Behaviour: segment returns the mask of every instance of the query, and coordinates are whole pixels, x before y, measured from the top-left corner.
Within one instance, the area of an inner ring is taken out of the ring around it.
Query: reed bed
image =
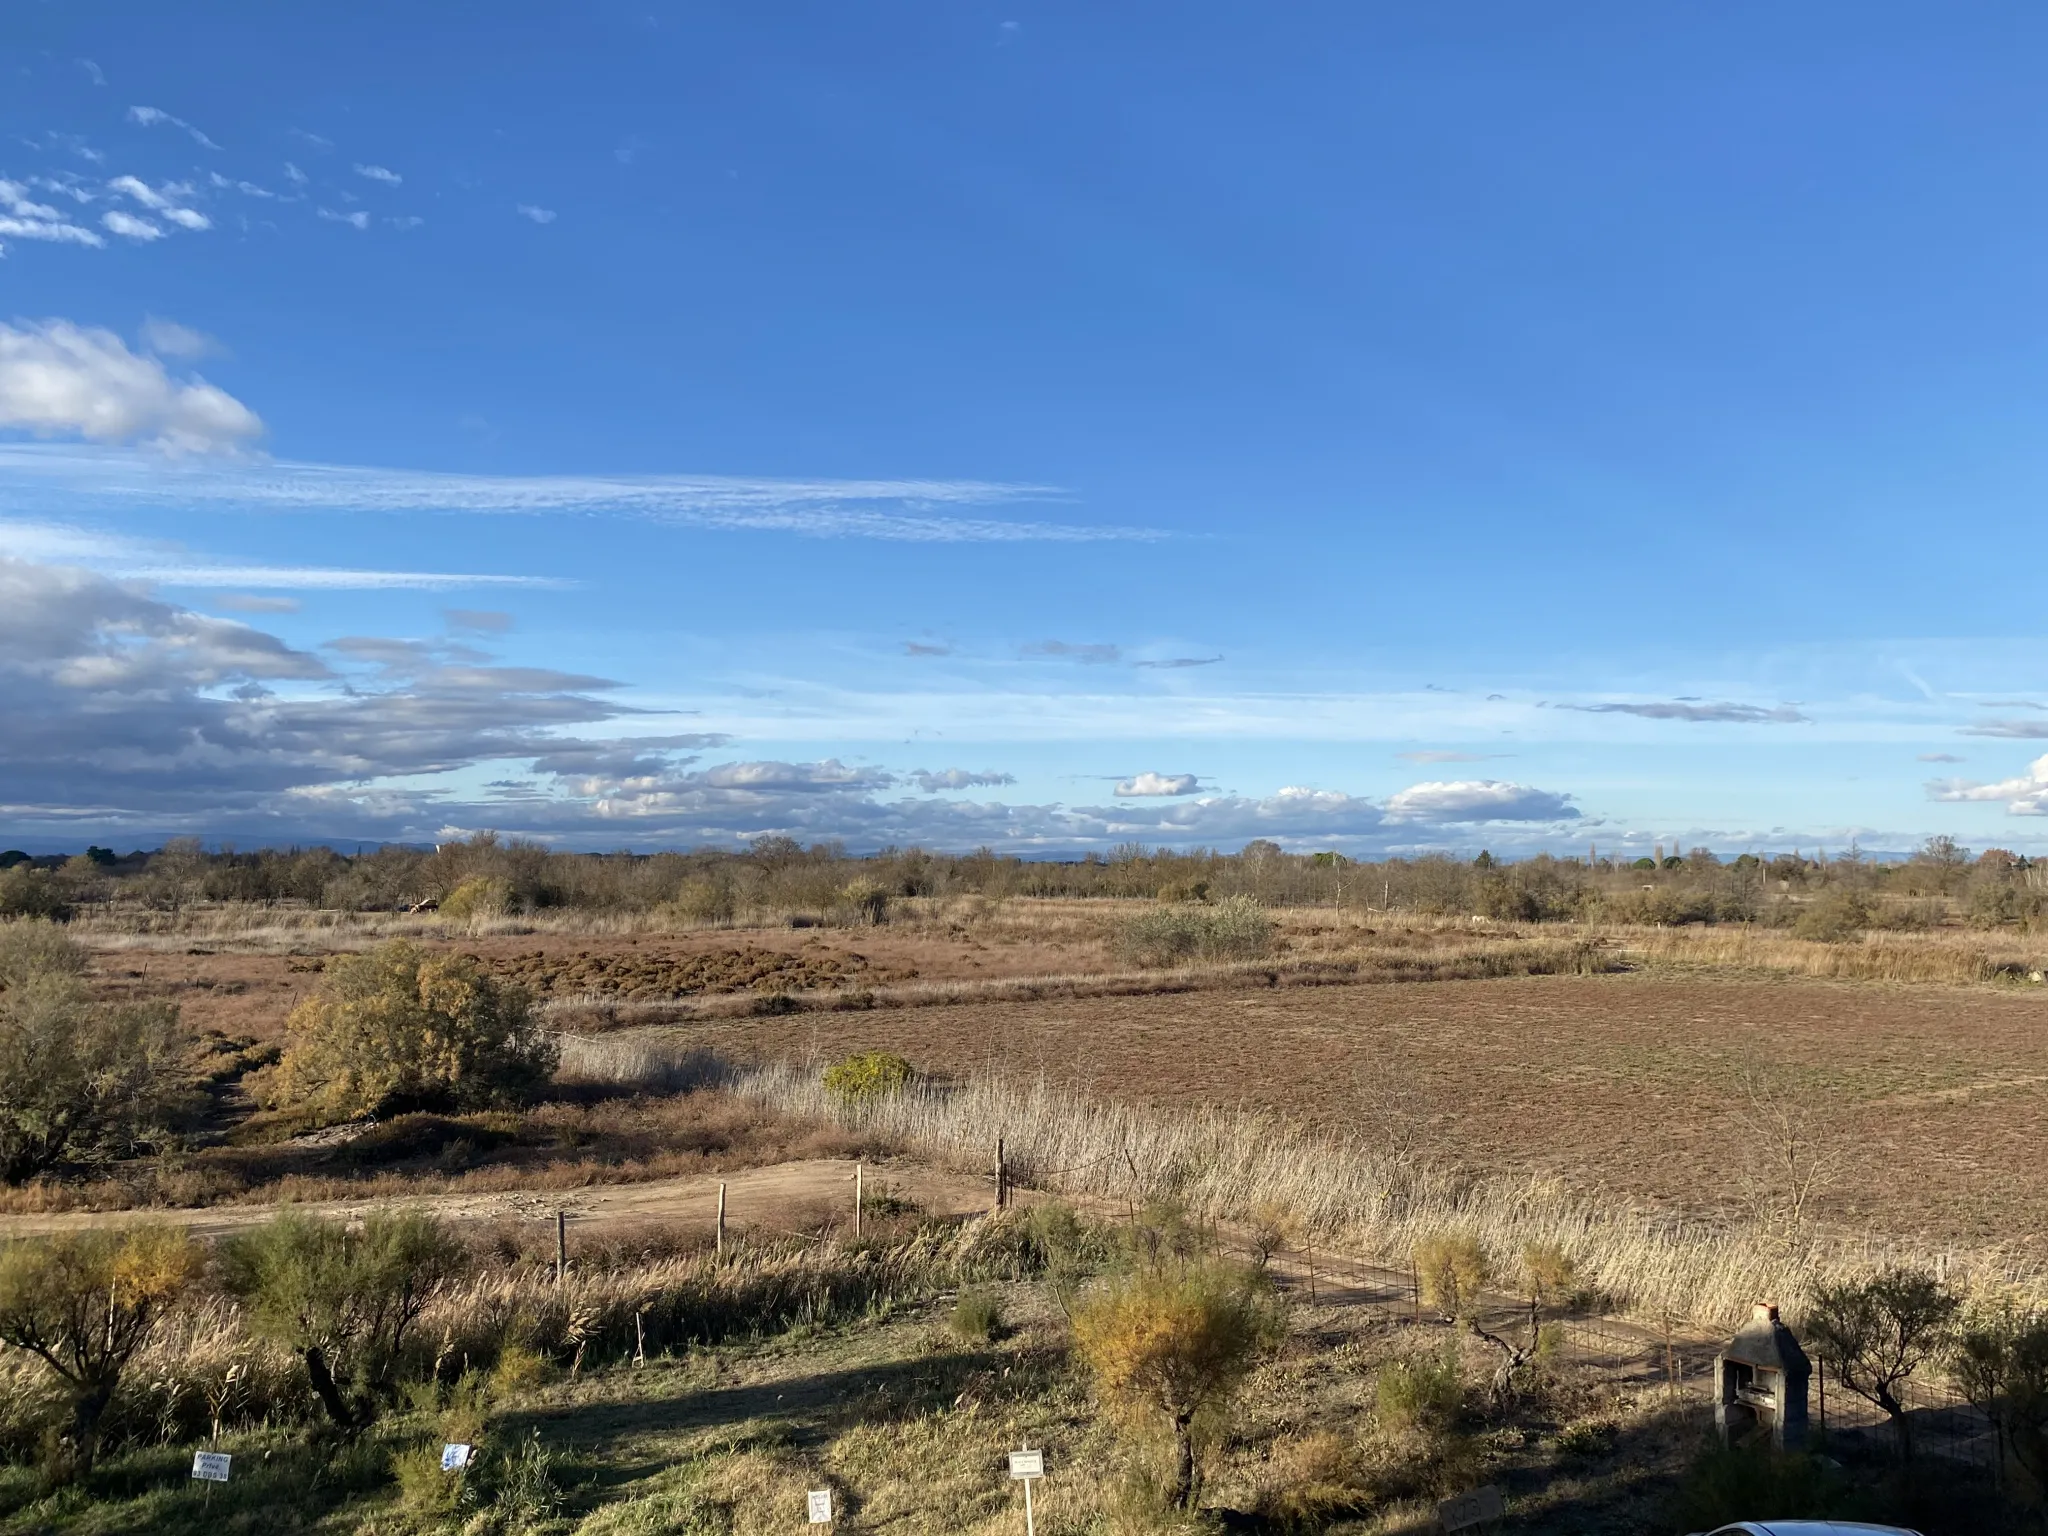
[[[1024,1184],[1115,1210],[1171,1198],[1198,1220],[1242,1224],[1287,1212],[1297,1237],[1361,1258],[1402,1265],[1423,1237],[1462,1231],[1480,1239],[1498,1276],[1517,1277],[1528,1244],[1559,1243],[1574,1257],[1582,1281],[1617,1315],[1720,1331],[1744,1319],[1757,1299],[1775,1300],[1796,1315],[1817,1283],[1897,1264],[1936,1268],[1971,1291],[2048,1295],[2037,1267],[2018,1252],[1937,1250],[1904,1238],[1812,1232],[1791,1238],[1750,1227],[1661,1212],[1545,1178],[1471,1172],[1337,1138],[1269,1114],[1221,1109],[1164,1111],[1093,1101],[1064,1090],[985,1077],[954,1085],[920,1084],[901,1094],[850,1103],[827,1092],[814,1071],[779,1063],[733,1072],[729,1090],[785,1113],[810,1116],[892,1141],[960,1170],[989,1170],[1000,1134],[1014,1177]]]
[[[2042,984],[2048,957],[2048,942],[2023,935],[1944,932],[1917,934],[1870,933],[1853,942],[1825,943],[1798,939],[1777,931],[1734,926],[1612,930],[1613,940],[1627,957],[1653,964],[1756,971],[1827,979],[1932,984]]]

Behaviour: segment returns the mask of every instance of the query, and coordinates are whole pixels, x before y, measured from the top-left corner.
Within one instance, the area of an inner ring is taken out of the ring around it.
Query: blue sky
[[[2035,183],[2048,148],[2048,13],[2014,7],[1102,5],[501,5],[486,26],[458,7],[17,6],[0,38],[0,712],[0,837],[45,847],[166,836],[423,840],[487,826],[592,847],[722,844],[765,833],[1056,852],[1126,841],[1401,849],[1909,847],[1930,832],[2029,850],[2048,844],[2048,689],[2027,572],[2044,480],[2048,219]]]

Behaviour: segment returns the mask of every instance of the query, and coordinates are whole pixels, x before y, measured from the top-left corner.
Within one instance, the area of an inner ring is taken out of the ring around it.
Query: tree
[[[1911,1458],[1910,1426],[1898,1391],[1921,1366],[1947,1352],[1960,1301],[1930,1274],[1895,1268],[1865,1281],[1822,1286],[1815,1295],[1805,1323],[1807,1342],[1834,1372],[1836,1381],[1881,1408],[1892,1422],[1901,1461]]]
[[[1196,1497],[1195,1454],[1198,1437],[1218,1420],[1259,1355],[1277,1343],[1284,1325],[1269,1291],[1250,1270],[1219,1263],[1194,1261],[1151,1267],[1115,1282],[1082,1304],[1073,1315],[1074,1334],[1106,1404],[1118,1415],[1132,1421],[1163,1421],[1172,1439],[1173,1460],[1167,1498],[1175,1508],[1191,1508]]]
[[[1500,1352],[1501,1358],[1490,1386],[1495,1402],[1505,1402],[1515,1393],[1517,1377],[1535,1356],[1540,1337],[1536,1307],[1532,1303],[1529,1319],[1529,1338],[1526,1345],[1518,1345],[1480,1325],[1479,1309],[1482,1293],[1491,1276],[1491,1266],[1478,1240],[1469,1234],[1444,1234],[1422,1240],[1414,1250],[1419,1302],[1436,1310],[1446,1322],[1465,1329]]]
[[[557,1047],[540,1029],[524,989],[496,982],[471,956],[430,954],[400,939],[332,964],[319,990],[296,1008],[288,1021],[289,1043],[279,1070],[279,1088],[286,1101],[304,1103],[335,1119],[407,1108],[470,1107],[527,1101],[549,1079],[558,1059]]]
[[[2034,1482],[2038,1494],[2048,1498],[2048,1312],[2018,1309],[2009,1303],[1971,1316],[1959,1331],[1953,1368],[1958,1387],[1993,1425],[2001,1446]]]
[[[0,1341],[35,1355],[66,1384],[72,1403],[70,1446],[78,1471],[89,1472],[97,1453],[100,1422],[125,1369],[164,1315],[199,1275],[202,1255],[182,1229],[142,1225],[123,1231],[103,1229],[14,1242],[0,1249]]]
[[[439,1221],[416,1211],[372,1211],[359,1226],[287,1209],[266,1225],[229,1242],[223,1254],[228,1287],[245,1302],[250,1329],[298,1353],[306,1365],[310,1385],[335,1425],[353,1431],[367,1425],[397,1372],[406,1335],[439,1284],[459,1271],[461,1248]]]
[[[1784,1243],[1794,1243],[1805,1234],[1813,1207],[1835,1183],[1846,1160],[1845,1142],[1816,1116],[1812,1096],[1804,1097],[1754,1060],[1743,1064],[1736,1086],[1739,1097],[1732,1114],[1746,1158],[1740,1172],[1752,1218]]]
[[[107,1006],[90,1001],[77,973],[83,962],[71,943],[42,924],[10,924],[0,929],[0,1182],[18,1183],[61,1162],[127,1155],[162,1136],[188,1086],[190,1037],[180,1025],[176,1006],[162,1002]]]

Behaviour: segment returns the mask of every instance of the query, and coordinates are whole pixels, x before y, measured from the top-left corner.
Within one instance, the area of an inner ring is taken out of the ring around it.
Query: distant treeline
[[[1210,903],[1241,895],[1268,906],[1317,905],[1528,921],[1801,924],[1811,929],[1924,928],[1959,915],[1983,927],[2030,921],[2048,911],[2048,867],[1998,848],[1976,856],[1949,838],[1932,838],[1912,859],[1878,862],[1852,850],[1832,857],[1787,853],[1724,860],[1705,848],[1659,858],[1535,857],[1513,861],[1432,855],[1367,862],[1328,852],[1295,855],[1261,839],[1236,852],[1159,850],[1131,844],[1069,862],[1028,859],[981,850],[962,855],[896,848],[854,857],[837,844],[764,837],[742,852],[572,854],[488,834],[433,849],[389,846],[350,855],[325,847],[208,850],[192,839],[122,856],[97,846],[70,857],[0,853],[0,915],[64,916],[98,903],[136,904],[165,912],[207,902],[391,912],[429,903],[510,914],[558,909],[626,913],[664,911],[696,923],[852,909],[874,918],[900,897],[1140,898]]]

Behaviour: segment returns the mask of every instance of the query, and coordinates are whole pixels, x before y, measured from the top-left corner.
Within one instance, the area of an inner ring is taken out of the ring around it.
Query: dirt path
[[[724,1174],[559,1190],[440,1194],[399,1202],[387,1198],[304,1202],[297,1208],[329,1216],[355,1218],[370,1210],[401,1205],[425,1210],[450,1221],[473,1222],[518,1219],[552,1220],[558,1209],[568,1214],[573,1231],[651,1223],[709,1228],[714,1224],[719,1183],[727,1185],[728,1224],[737,1232],[755,1226],[780,1230],[792,1226],[798,1216],[852,1209],[855,1165],[851,1160],[827,1159],[790,1162]],[[271,1219],[281,1207],[272,1203],[195,1208],[0,1216],[0,1239],[146,1221],[164,1221],[184,1226],[197,1236],[216,1239]],[[886,1192],[908,1200],[937,1216],[958,1216],[989,1208],[989,1181],[934,1170],[906,1160],[864,1165],[865,1192],[871,1197]]]

